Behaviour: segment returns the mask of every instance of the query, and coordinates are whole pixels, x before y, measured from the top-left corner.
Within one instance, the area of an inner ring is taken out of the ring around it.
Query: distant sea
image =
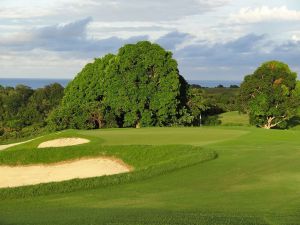
[[[50,84],[54,83],[58,83],[65,87],[71,80],[69,79],[32,79],[26,78],[28,79],[20,78],[0,78],[0,85],[5,86],[9,86],[14,87],[18,85],[18,84],[22,84],[30,87],[34,89],[43,87]],[[224,87],[228,87],[231,85],[240,85],[241,81],[225,80],[188,80],[189,85],[190,84],[197,84],[202,86],[203,87],[215,87],[219,85],[223,85]]]
[[[225,87],[229,87],[231,85],[236,85],[241,86],[239,85],[243,82],[242,81],[234,80],[188,80],[188,83],[191,84],[195,84],[199,85],[203,87],[217,87],[219,85],[223,85]]]
[[[27,79],[21,78],[0,78],[0,85],[14,87],[20,84],[28,86],[34,89],[40,88],[53,83],[58,83],[65,87],[71,80],[69,79],[35,79],[25,78]]]

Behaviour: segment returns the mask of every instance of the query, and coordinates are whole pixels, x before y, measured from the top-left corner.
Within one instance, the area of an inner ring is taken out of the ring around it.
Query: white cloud
[[[8,35],[4,37],[0,37],[0,53],[7,54],[11,52],[28,52],[28,54],[33,54],[33,51],[38,49],[52,52],[58,55],[63,55],[67,58],[72,58],[76,57],[82,59],[90,59],[101,56],[108,53],[115,53],[119,48],[125,44],[132,43],[142,40],[148,40],[148,36],[132,36],[128,38],[121,38],[118,36],[111,36],[106,38],[98,39],[91,38],[87,36],[87,26],[92,20],[92,18],[86,18],[69,23],[52,25],[38,28],[24,32],[17,33],[13,35]]]
[[[251,8],[243,8],[236,14],[231,14],[229,18],[229,22],[232,23],[242,24],[247,23],[255,23],[273,21],[300,21],[300,11],[292,10],[289,9],[285,6],[277,7],[261,6],[263,7]]]
[[[300,34],[299,36],[297,35],[293,35],[292,38],[292,40],[298,42],[296,41],[300,41]]]
[[[176,30],[176,25],[171,22],[165,22],[161,21],[157,22],[145,21],[118,21],[112,22],[92,21],[87,28],[87,33],[88,37],[95,39],[99,39],[108,38],[112,36],[117,36],[120,38],[129,38],[133,36],[142,36],[148,35],[152,41],[172,31]]]
[[[4,8],[0,9],[0,19],[30,19],[35,17],[39,17],[48,16],[52,14],[52,11],[48,9],[44,8],[40,8],[22,7],[19,7],[15,8]]]
[[[220,73],[226,80],[230,76],[238,77],[246,74],[247,68],[255,67],[265,60],[274,59],[283,60],[292,66],[298,65],[300,42],[300,8],[292,2],[297,0],[275,0],[271,3],[267,3],[257,0],[163,0],[34,0],[0,0],[0,77],[15,76],[24,76],[31,77],[41,75],[45,77],[56,76],[72,77],[86,62],[109,52],[115,53],[123,44],[146,39],[160,43],[164,47],[172,50],[179,63],[182,73],[190,79],[217,79]]]
[[[5,74],[6,77],[25,77],[42,78],[46,77],[59,78],[70,78],[70,74],[76,75],[81,69],[89,60],[84,59],[72,58],[71,56],[65,57],[65,55],[59,55],[54,52],[40,49],[36,49],[29,52],[18,52],[0,53],[0,74]]]
[[[65,17],[75,20],[81,17],[91,16],[97,20],[106,21],[148,21],[171,20],[177,19],[189,15],[203,14],[225,5],[233,0],[184,0],[186,1],[178,0],[150,0],[152,1],[144,0],[73,0],[55,0],[51,1],[47,0],[34,1],[34,0],[25,1],[11,0],[10,1],[0,0],[0,18],[13,19],[24,19],[51,15],[55,15],[54,20],[60,18]]]

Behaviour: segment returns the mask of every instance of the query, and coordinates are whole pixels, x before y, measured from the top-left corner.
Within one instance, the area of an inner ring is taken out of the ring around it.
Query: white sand
[[[122,161],[111,158],[102,158],[87,159],[83,159],[74,161],[45,165],[40,165],[18,166],[13,167],[7,166],[0,166],[0,188],[7,187],[13,187],[26,185],[30,185],[42,183],[53,182],[68,180],[76,178],[84,178],[93,177],[123,173],[130,171],[130,168],[124,163]]]
[[[52,140],[41,143],[38,147],[39,148],[59,147],[71,146],[83,144],[91,142],[87,139],[79,138],[60,138],[58,139]]]
[[[16,143],[4,145],[0,145],[0,151],[3,150],[4,150],[11,147],[26,143],[30,142],[36,139],[32,139],[27,141]]]

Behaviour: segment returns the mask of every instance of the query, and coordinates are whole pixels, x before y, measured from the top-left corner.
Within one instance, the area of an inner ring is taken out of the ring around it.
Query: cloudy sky
[[[147,40],[158,43],[168,50],[172,51],[179,64],[180,72],[187,80],[240,80],[247,74],[252,73],[255,68],[265,61],[275,59],[288,63],[293,70],[300,73],[300,0],[275,0],[269,1],[253,0],[148,0],[18,0],[0,0],[0,78],[72,78],[88,62],[107,53],[116,53],[118,48],[127,43],[134,43],[140,40]]]

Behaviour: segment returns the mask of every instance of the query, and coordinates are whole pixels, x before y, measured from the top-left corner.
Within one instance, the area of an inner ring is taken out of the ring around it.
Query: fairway
[[[299,131],[273,130],[264,130],[246,127],[217,127],[213,128],[154,128],[132,129],[114,129],[90,131],[65,131],[59,134],[53,134],[0,152],[0,164],[18,164],[47,163],[59,161],[66,158],[79,158],[85,155],[98,155],[104,153],[117,156],[136,168],[144,171],[158,164],[169,167],[168,159],[179,164],[206,152],[215,151],[218,155],[217,159],[195,162],[154,175],[121,183],[53,194],[48,193],[27,197],[19,197],[14,193],[9,197],[5,197],[5,193],[0,191],[0,224],[117,224],[121,225],[166,224],[249,225],[255,224],[260,225],[293,225],[300,224],[300,146]],[[41,142],[61,137],[76,136],[91,140],[89,144],[78,146],[38,150],[43,152],[38,153],[36,148]]]
[[[101,137],[104,145],[176,145],[191,145],[200,146],[236,138],[249,132],[244,130],[223,129],[207,128],[208,127],[198,128],[183,128],[185,127],[177,128],[170,128],[166,127],[164,128],[159,128],[131,129],[109,129],[101,130],[79,131],[77,132],[80,134],[96,137]]]

